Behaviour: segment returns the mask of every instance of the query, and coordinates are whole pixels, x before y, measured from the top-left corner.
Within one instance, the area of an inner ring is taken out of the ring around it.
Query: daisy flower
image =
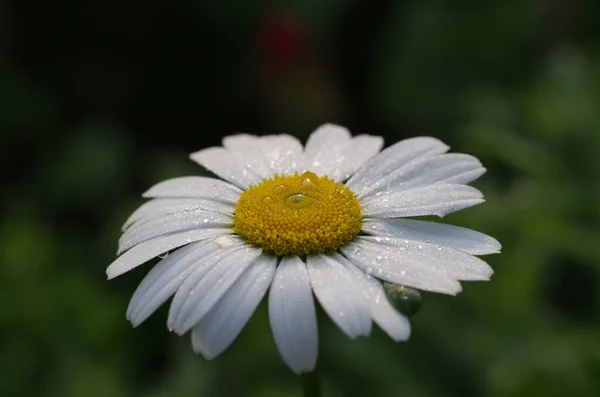
[[[223,147],[207,148],[191,154],[190,158],[222,179],[192,176],[169,179],[150,188],[143,196],[152,199],[138,208],[125,223],[117,258],[106,270],[110,280],[158,256],[163,256],[138,286],[128,306],[127,317],[136,327],[174,294],[168,318],[168,328],[181,335],[190,331],[193,349],[208,359],[216,357],[234,341],[268,290],[268,312],[274,340],[285,362],[296,374],[314,369],[317,357],[318,339],[314,297],[343,332],[351,338],[369,335],[373,321],[396,342],[409,338],[410,322],[388,302],[381,280],[426,291],[454,295],[461,291],[460,280],[488,280],[494,271],[476,256],[500,252],[498,241],[479,232],[445,224],[406,218],[429,215],[441,216],[484,202],[481,192],[467,184],[486,172],[477,158],[464,154],[447,154],[449,147],[433,137],[420,137],[404,140],[381,151],[383,138],[369,135],[351,136],[346,128],[329,124],[317,128],[304,146],[291,135],[256,136],[241,134],[223,138]]]

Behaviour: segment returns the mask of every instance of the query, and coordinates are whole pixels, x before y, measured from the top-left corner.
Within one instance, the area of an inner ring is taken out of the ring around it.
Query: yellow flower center
[[[317,177],[313,172],[306,172],[301,175],[285,176],[276,175],[271,179],[266,179],[260,184],[251,186],[248,190],[242,193],[236,205],[233,231],[244,238],[247,242],[261,247],[265,250],[279,256],[284,255],[303,255],[321,253],[336,249],[353,238],[361,229],[361,207],[353,192],[349,188],[326,177]]]

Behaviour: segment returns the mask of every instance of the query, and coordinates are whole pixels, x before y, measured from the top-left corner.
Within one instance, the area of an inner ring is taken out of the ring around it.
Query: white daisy
[[[269,317],[275,342],[285,362],[297,373],[313,370],[317,360],[318,338],[313,294],[334,322],[351,338],[369,335],[373,321],[396,341],[406,340],[410,333],[410,322],[389,303],[379,280],[424,290],[454,295],[461,291],[459,280],[488,280],[494,271],[475,255],[498,253],[501,247],[495,239],[470,229],[405,218],[410,216],[443,215],[484,202],[480,191],[467,185],[486,171],[474,156],[444,153],[450,148],[436,138],[420,137],[401,141],[378,154],[384,142],[381,137],[362,135],[354,137],[343,127],[327,124],[317,129],[309,138],[304,149],[297,139],[289,135],[255,136],[243,134],[223,138],[223,147],[213,147],[191,154],[190,158],[223,179],[193,176],[171,179],[155,185],[143,195],[150,199],[128,218],[119,245],[119,257],[107,269],[108,278],[114,278],[166,252],[173,251],[150,270],[135,292],[128,307],[127,317],[136,327],[173,295],[167,326],[180,335],[191,330],[193,349],[209,360],[219,354],[234,341],[268,290]]]

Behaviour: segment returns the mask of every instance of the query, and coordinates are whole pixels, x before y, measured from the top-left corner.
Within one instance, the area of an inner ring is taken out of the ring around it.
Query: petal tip
[[[411,331],[410,324],[409,322],[407,330],[404,332],[393,335],[390,335],[393,341],[397,343],[401,342],[405,342],[409,340],[410,339]]]
[[[110,280],[116,278],[119,274],[118,272],[114,270],[109,266],[106,271],[107,280]]]
[[[450,295],[455,296],[462,292],[463,290],[463,289],[459,282],[458,285],[458,287],[453,290],[450,294]]]
[[[207,347],[196,333],[192,331],[191,336],[191,343],[193,352],[200,355],[207,360],[211,360],[215,358],[218,354],[213,354],[216,352],[210,352]]]

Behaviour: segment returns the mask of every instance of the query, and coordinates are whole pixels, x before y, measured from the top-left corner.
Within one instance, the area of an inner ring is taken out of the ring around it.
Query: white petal
[[[288,175],[292,175],[296,171],[302,171],[305,166],[303,147],[299,140],[293,136],[285,135],[269,135],[260,137],[262,151],[268,162],[271,169],[271,174]]]
[[[242,191],[233,185],[229,183],[214,178],[193,176],[187,176],[166,180],[155,185],[142,195],[146,198],[175,197],[204,198],[230,203],[235,205]]]
[[[192,334],[192,345],[195,352],[200,353],[207,359],[212,359],[228,348],[239,334],[251,316],[262,299],[272,281],[276,269],[277,258],[263,253],[240,277],[219,301],[193,329]]]
[[[494,272],[490,266],[482,260],[472,255],[450,248],[424,242],[408,240],[391,237],[362,237],[358,238],[360,246],[369,247],[373,250],[378,250],[379,254],[374,257],[380,261],[385,257],[392,256],[398,264],[398,269],[406,270],[408,274],[413,271],[411,269],[414,265],[423,270],[428,270],[455,280],[482,281],[487,281]]]
[[[411,327],[408,318],[394,308],[389,301],[381,284],[376,279],[360,270],[344,257],[336,253],[332,254],[339,262],[344,264],[353,274],[353,276],[358,284],[360,289],[364,294],[370,306],[371,314],[374,321],[396,342],[406,340],[410,337]]]
[[[238,157],[222,147],[212,147],[195,152],[190,155],[191,159],[228,182],[230,182],[240,188],[246,190],[250,185],[259,184],[263,178]]]
[[[401,190],[379,195],[366,196],[361,202],[363,209],[363,215],[369,217],[404,217],[428,215],[435,215],[442,217],[450,213],[479,204],[485,201],[481,192],[471,186],[452,184],[436,184],[410,189],[405,191]]]
[[[466,228],[434,222],[429,222],[410,219],[388,219],[366,218],[362,222],[362,231],[374,236],[393,237],[430,243],[459,250],[474,255],[483,255],[495,253],[499,253],[502,245],[495,239],[482,233]]]
[[[129,271],[155,257],[173,249],[190,243],[208,238],[214,238],[232,233],[230,229],[201,229],[199,230],[192,230],[180,233],[166,235],[157,237],[139,244],[134,247],[120,256],[107,268],[106,273],[109,280]]]
[[[358,336],[366,336],[370,334],[371,328],[371,314],[369,305],[357,284],[350,270],[331,256],[319,255],[308,255],[307,260],[307,266],[311,284],[316,297],[333,321],[353,340]]]
[[[284,257],[277,268],[273,282],[270,289],[269,300],[269,317],[275,341],[284,360],[295,373],[299,373],[313,370],[316,363],[318,347],[318,337],[315,308],[307,268],[300,258],[295,257]]]
[[[484,261],[472,255],[447,247],[420,241],[415,241],[391,237],[380,237],[364,236],[360,239],[365,243],[371,244],[379,248],[380,252],[385,251],[389,251],[403,263],[417,263],[422,267],[426,267],[457,280],[482,281],[487,281],[493,273],[493,269]]]
[[[371,158],[378,153],[383,145],[383,139],[379,137],[367,135],[361,135],[351,138],[350,134],[347,129],[335,125],[327,124],[317,129],[309,138],[306,148],[307,168],[320,176],[326,175],[332,179],[339,182],[345,180]]]
[[[180,335],[188,331],[204,317],[249,266],[261,253],[261,249],[246,245],[245,247],[235,250],[228,255],[224,255],[222,259],[207,270],[202,269],[197,276],[196,270],[188,277],[176,294],[169,315],[168,326]],[[245,244],[242,240],[241,244]]]
[[[240,250],[244,247],[244,243],[238,236],[229,235],[219,238],[228,241],[224,244],[219,244],[217,239],[215,242],[219,247],[210,253],[204,256],[201,261],[197,262],[192,270],[178,289],[171,303],[169,314],[168,326],[171,328],[171,319],[179,315],[184,304],[190,296],[191,291],[195,288],[199,281],[219,262],[224,258],[230,256],[235,252]]]
[[[340,154],[343,148],[349,144],[351,140],[351,136],[349,132],[346,128],[332,124],[324,124],[315,130],[308,138],[305,149],[306,165],[307,169],[314,172],[320,176],[326,175],[327,171],[333,170],[338,162]]]
[[[351,135],[349,131],[344,127],[337,125],[328,123],[318,127],[309,137],[305,146],[305,152],[307,159],[312,162],[318,160],[319,157],[323,156],[327,156],[328,150],[331,146],[335,146],[350,141]]]
[[[433,269],[422,262],[414,259],[409,255],[402,255],[397,248],[382,244],[374,243],[366,237],[358,237],[340,248],[345,257],[368,274],[371,274],[378,278],[398,284],[423,290],[449,294],[453,295],[461,291],[460,285],[455,279],[438,269]]]
[[[386,175],[382,175],[379,180],[375,180],[371,186],[361,191],[361,196],[369,195],[380,191],[393,190],[399,188],[406,190],[410,188],[426,186],[436,183],[457,184],[466,184],[476,179],[486,171],[477,158],[469,155],[457,153],[450,153],[414,161]]]
[[[366,188],[375,183],[385,175],[387,175],[407,164],[418,159],[427,158],[447,151],[450,148],[437,139],[429,137],[418,137],[401,141],[387,148],[369,161],[349,179],[347,184],[349,188],[359,195]]]
[[[347,179],[365,164],[370,159],[380,151],[383,145],[383,138],[376,136],[364,135],[360,135],[355,137],[347,144],[341,148],[337,161],[332,168],[325,170],[326,175],[338,182],[344,181]]]
[[[163,216],[159,218],[145,220],[136,223],[127,229],[120,238],[118,254],[142,242],[158,236],[173,233],[177,233],[189,230],[208,229],[217,229],[230,228],[233,222],[233,217],[228,215],[202,210],[193,210],[191,211],[174,213]]]
[[[203,265],[199,261],[206,258],[210,254],[222,248],[211,240],[203,240],[203,241],[190,244],[172,253],[155,265],[142,281],[131,298],[127,312],[127,317],[135,327],[147,319],[152,313],[174,294],[191,272],[198,267]]]
[[[132,224],[142,219],[146,220],[159,218],[165,215],[181,212],[187,212],[199,209],[215,212],[223,214],[232,215],[235,208],[235,204],[208,199],[196,198],[157,198],[147,202],[138,207],[127,220],[123,226],[123,230],[127,229]]]
[[[271,171],[269,166],[269,162],[263,153],[263,149],[261,142],[257,136],[246,134],[238,134],[223,138],[223,146],[230,152],[239,158],[239,160],[255,173],[262,178],[267,178],[271,176]]]

